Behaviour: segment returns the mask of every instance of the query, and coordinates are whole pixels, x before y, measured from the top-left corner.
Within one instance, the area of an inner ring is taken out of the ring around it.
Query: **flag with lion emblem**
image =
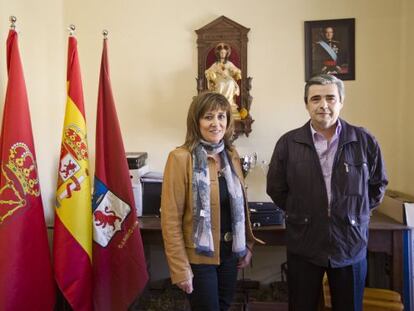
[[[107,50],[107,39],[104,39],[101,65],[98,100],[96,131],[96,160],[93,205],[93,216],[94,238],[93,249],[94,263],[93,267],[94,275],[94,308],[101,311],[120,310],[126,310],[143,289],[148,279],[142,242],[137,217],[129,172],[111,87]]]

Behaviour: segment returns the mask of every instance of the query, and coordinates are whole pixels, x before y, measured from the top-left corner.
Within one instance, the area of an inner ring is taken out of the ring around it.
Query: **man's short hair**
[[[309,80],[307,82],[305,86],[304,97],[305,104],[307,104],[307,102],[309,91],[310,86],[315,85],[325,85],[334,84],[338,87],[337,88],[340,98],[340,100],[342,103],[345,96],[345,92],[344,85],[343,81],[336,77],[332,75],[326,74],[320,74],[313,77]]]

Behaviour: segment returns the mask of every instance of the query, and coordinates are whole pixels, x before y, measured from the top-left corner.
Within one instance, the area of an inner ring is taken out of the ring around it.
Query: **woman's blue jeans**
[[[236,289],[237,277],[238,271],[237,267],[238,259],[232,254],[232,242],[221,242],[220,253],[221,260],[220,265],[198,264],[190,264],[194,275],[193,282],[193,292],[188,295],[192,311],[225,311],[229,309],[233,299]]]

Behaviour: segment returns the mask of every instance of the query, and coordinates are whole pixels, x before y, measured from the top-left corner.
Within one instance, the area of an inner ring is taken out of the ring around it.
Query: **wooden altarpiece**
[[[237,81],[240,89],[240,95],[235,98],[241,118],[235,121],[235,138],[242,134],[249,135],[252,130],[251,126],[254,121],[250,113],[250,109],[252,102],[252,97],[250,94],[252,78],[247,76],[248,69],[247,66],[247,47],[248,39],[247,35],[250,29],[239,24],[224,16],[221,16],[203,27],[195,31],[197,35],[198,61],[197,91],[201,92],[207,89],[207,81],[205,75],[205,71],[216,61],[215,50],[216,46],[221,43],[228,44],[231,48],[231,52],[229,59],[233,64],[241,70],[241,79]]]

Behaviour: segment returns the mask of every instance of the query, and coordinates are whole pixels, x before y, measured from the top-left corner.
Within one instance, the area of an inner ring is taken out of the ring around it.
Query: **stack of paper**
[[[414,203],[406,203],[408,202],[404,203],[404,212],[405,224],[410,227],[413,227],[414,229]]]

